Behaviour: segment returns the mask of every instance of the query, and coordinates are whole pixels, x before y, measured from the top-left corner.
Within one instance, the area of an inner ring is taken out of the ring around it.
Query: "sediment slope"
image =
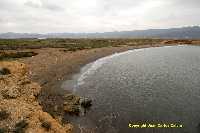
[[[5,132],[33,132],[42,133],[47,132],[64,133],[68,133],[72,132],[72,126],[69,124],[64,125],[64,126],[60,124],[58,120],[53,119],[48,113],[42,111],[42,107],[38,104],[37,98],[40,92],[41,88],[38,84],[31,81],[30,80],[27,75],[27,69],[25,65],[16,61],[6,62],[8,61],[2,61],[0,64],[1,69],[0,70],[1,71],[6,68],[7,69],[7,73],[1,73],[0,76],[0,131]]]

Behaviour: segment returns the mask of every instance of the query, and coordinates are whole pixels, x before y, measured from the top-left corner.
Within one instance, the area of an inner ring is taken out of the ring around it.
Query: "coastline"
[[[81,50],[73,52],[64,52],[63,49],[53,48],[37,49],[33,51],[39,53],[37,56],[30,58],[20,59],[19,61],[24,63],[29,66],[29,75],[31,79],[35,82],[39,83],[42,88],[39,97],[39,102],[43,108],[44,111],[49,113],[54,117],[61,116],[61,118],[64,114],[63,109],[63,95],[71,93],[71,92],[62,89],[61,86],[64,81],[71,79],[73,75],[79,73],[81,68],[85,65],[94,61],[100,58],[111,55],[115,53],[124,52],[129,50],[142,48],[155,47],[166,46],[162,44],[158,44],[154,45],[148,45],[132,46],[110,47],[109,47],[90,49]],[[70,91],[73,88],[69,88]]]
[[[30,80],[37,83],[41,88],[36,100],[43,111],[51,115],[54,119],[59,120],[60,124],[63,124],[62,119],[65,114],[63,108],[63,101],[64,103],[63,95],[72,93],[71,92],[61,89],[61,86],[64,81],[71,79],[74,74],[79,73],[80,69],[85,65],[89,63],[93,62],[98,59],[112,54],[126,51],[136,49],[154,47],[167,46],[178,45],[178,43],[156,43],[158,44],[142,45],[137,45],[133,46],[125,45],[115,46],[117,47],[110,46],[99,48],[86,49],[74,51],[68,51],[64,48],[47,48],[33,49],[29,49],[7,50],[10,51],[24,51],[22,52],[31,51],[37,53],[37,55],[30,57],[24,58],[20,58],[16,61],[24,64],[28,67],[28,71],[27,75]],[[69,122],[65,122],[64,125],[71,123]]]
[[[82,50],[74,52],[65,52],[61,51],[64,49],[52,49],[52,48],[36,50],[39,54],[37,56],[30,58],[24,59],[20,59],[20,62],[22,62],[29,66],[29,71],[30,69],[29,75],[31,79],[35,82],[39,83],[42,88],[42,89],[39,96],[39,101],[43,108],[43,110],[49,113],[53,116],[55,117],[64,115],[63,108],[63,101],[62,97],[64,93],[65,94],[72,93],[65,90],[61,89],[61,86],[64,81],[71,79],[74,74],[79,73],[80,69],[85,65],[98,59],[115,53],[118,52],[123,52],[134,48],[132,47],[128,47],[124,46],[126,47],[112,47],[100,48],[88,50]],[[55,54],[50,56],[48,55],[52,53],[54,53]],[[39,60],[43,58],[44,60]],[[58,60],[55,62],[53,61]]]

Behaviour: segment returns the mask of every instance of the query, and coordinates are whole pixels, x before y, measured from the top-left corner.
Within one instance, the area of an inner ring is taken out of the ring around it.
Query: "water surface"
[[[90,97],[93,101],[93,105],[90,110],[87,111],[86,115],[74,118],[67,117],[81,129],[76,132],[85,132],[91,129],[96,132],[103,133],[127,133],[131,132],[136,133],[199,133],[200,113],[200,47],[196,46],[172,46],[152,48],[137,49],[110,56],[100,59],[95,62],[85,66],[82,70],[80,74],[74,76],[73,80],[67,81],[63,84],[63,88],[73,88],[73,93],[83,96]],[[129,128],[129,123],[156,123],[154,124],[163,123],[171,123],[182,124],[183,128],[170,128],[165,129],[161,128],[151,128],[139,129]]]

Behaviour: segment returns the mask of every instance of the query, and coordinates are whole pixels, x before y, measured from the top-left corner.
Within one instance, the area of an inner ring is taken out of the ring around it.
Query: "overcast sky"
[[[160,28],[179,27],[183,26],[200,25],[200,0],[0,0],[0,32],[18,32],[37,33],[60,32],[102,32],[111,31],[134,30],[141,29]]]

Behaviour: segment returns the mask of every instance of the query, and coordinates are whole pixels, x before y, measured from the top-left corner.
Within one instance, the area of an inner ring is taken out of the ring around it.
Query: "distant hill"
[[[40,34],[22,33],[15,33],[11,32],[5,33],[0,34],[0,38],[10,39],[19,38],[38,38],[42,39],[47,38],[162,38],[169,39],[167,38],[174,39],[200,39],[200,27],[198,26],[195,26],[191,27],[176,28],[166,29],[155,29],[143,30],[127,31],[113,32],[95,33],[56,33]]]

